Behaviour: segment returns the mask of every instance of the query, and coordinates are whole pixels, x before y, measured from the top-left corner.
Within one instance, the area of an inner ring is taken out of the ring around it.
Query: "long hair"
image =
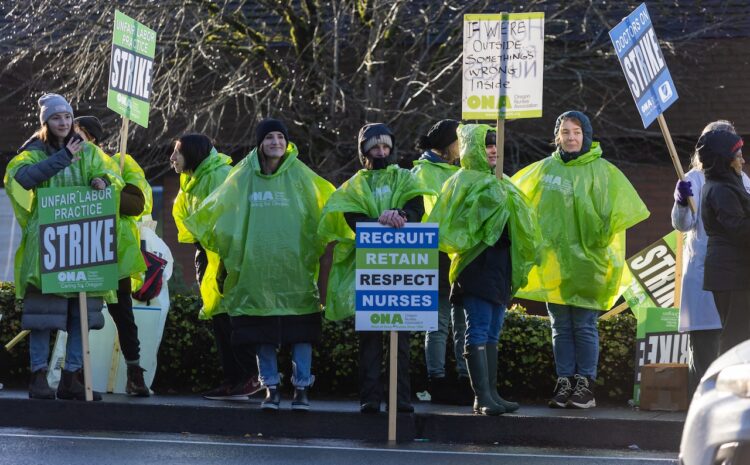
[[[69,133],[65,136],[61,145],[58,144],[58,140],[54,137],[52,135],[47,123],[46,122],[33,134],[32,138],[37,138],[45,144],[54,148],[59,149],[63,148],[68,143],[71,138],[75,133],[73,123],[71,126]]]
[[[209,137],[203,134],[194,133],[192,134],[186,134],[178,138],[176,142],[180,142],[180,152],[185,159],[186,165],[185,169],[193,173],[201,163],[204,160],[208,157],[213,147],[213,143]]]

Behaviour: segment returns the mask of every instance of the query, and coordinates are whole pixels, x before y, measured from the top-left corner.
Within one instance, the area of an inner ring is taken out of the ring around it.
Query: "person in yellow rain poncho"
[[[117,303],[108,303],[108,311],[116,326],[120,345],[127,367],[126,394],[147,397],[151,394],[144,381],[143,370],[140,365],[140,345],[137,326],[134,318],[131,293],[131,277],[139,283],[146,267],[140,248],[140,235],[136,221],[141,217],[151,213],[153,202],[151,188],[146,179],[145,174],[138,164],[130,155],[126,155],[123,169],[121,173],[125,185],[120,193],[119,205],[118,240],[117,238],[119,280],[117,294]],[[94,116],[80,116],[74,119],[76,132],[85,140],[94,144],[101,148],[101,143],[105,137],[104,129],[99,119]],[[111,157],[120,168],[120,153]]]
[[[504,400],[497,392],[498,343],[506,309],[515,291],[525,284],[528,273],[537,258],[537,248],[540,241],[535,216],[524,195],[506,178],[500,180],[494,175],[496,152],[487,148],[495,145],[496,133],[489,125],[459,125],[458,132],[462,169],[445,182],[437,202],[427,221],[439,223],[440,249],[452,256],[449,279],[451,283],[451,300],[455,306],[464,305],[467,325],[464,356],[467,362],[471,384],[475,394],[474,413],[493,415],[516,411],[519,407],[517,403]]]
[[[596,405],[593,391],[598,359],[598,340],[597,317],[600,311],[610,309],[622,291],[622,277],[625,264],[625,230],[647,218],[649,212],[628,180],[615,166],[601,158],[602,150],[598,142],[594,143],[592,125],[584,113],[569,110],[558,117],[554,132],[557,149],[551,156],[525,167],[513,176],[512,181],[527,195],[537,212],[543,239],[541,263],[531,271],[528,284],[518,293],[519,297],[546,302],[552,328],[553,348],[558,379],[549,406],[556,407],[588,408]]]
[[[178,230],[178,242],[195,244],[196,250],[195,259],[196,277],[202,299],[202,306],[198,318],[205,320],[210,319],[224,376],[223,380],[218,386],[203,393],[203,397],[215,400],[244,399],[262,390],[257,377],[257,367],[255,363],[255,353],[252,347],[234,347],[231,343],[231,325],[230,318],[226,310],[221,308],[221,294],[218,282],[221,278],[220,273],[220,258],[214,251],[206,250],[203,245],[185,226],[186,220],[213,191],[223,184],[231,169],[231,158],[218,152],[209,138],[202,134],[184,134],[175,143],[174,150],[170,157],[170,162],[175,171],[180,174],[180,189],[174,202],[172,213]]]
[[[422,195],[436,195],[434,191],[426,187],[409,171],[396,166],[395,137],[387,126],[381,123],[371,123],[360,128],[358,139],[359,160],[364,167],[337,189],[325,207],[320,230],[330,241],[337,241],[328,288],[326,310],[327,318],[337,320],[353,316],[355,309],[355,248],[354,241],[357,222],[378,222],[384,225],[399,228],[407,222],[420,222],[424,212]],[[380,404],[384,393],[381,377],[383,350],[382,331],[359,331],[359,371],[360,411],[364,413],[376,413],[380,411]],[[402,412],[412,412],[409,376],[409,332],[399,331],[398,336],[398,394],[397,411]]]
[[[428,379],[428,388],[432,403],[442,403],[464,405],[469,405],[473,402],[474,394],[470,385],[467,368],[463,355],[466,326],[463,309],[459,307],[453,307],[449,300],[450,288],[448,277],[450,259],[447,254],[439,252],[438,326],[436,330],[425,332],[425,357]],[[459,147],[456,130],[460,122],[446,118],[434,124],[427,133],[418,139],[417,148],[423,151],[419,159],[414,161],[414,167],[412,171],[423,184],[439,193],[444,182],[459,170]],[[452,334],[458,381],[458,385],[447,380],[445,367],[446,347],[450,325],[453,330]],[[431,211],[438,196],[424,196],[425,220]]]
[[[330,248],[317,231],[323,208],[334,189],[333,185],[316,174],[299,159],[297,146],[289,141],[287,128],[282,121],[267,118],[256,126],[256,148],[234,168],[224,184],[206,199],[196,213],[184,224],[206,247],[220,256],[226,269],[223,305],[232,317],[232,343],[239,345],[256,345],[260,381],[266,387],[267,395],[260,407],[264,410],[278,410],[280,405],[280,378],[277,363],[277,347],[291,344],[294,393],[291,408],[296,411],[309,410],[309,390],[314,380],[311,370],[313,344],[320,340],[321,332],[322,298],[319,287],[324,288],[330,265]]]
[[[73,131],[73,109],[63,97],[57,94],[45,94],[39,99],[41,128],[22,147],[9,164],[4,179],[4,184],[22,232],[22,238],[15,257],[15,275],[16,297],[24,300],[22,326],[30,331],[31,380],[29,386],[29,397],[41,399],[68,399],[85,400],[82,369],[83,362],[82,335],[80,325],[79,300],[77,294],[42,295],[39,248],[39,217],[37,188],[87,186],[101,191],[111,185],[118,197],[123,185],[117,165],[95,145],[84,141]],[[68,334],[65,362],[57,392],[53,391],[47,383],[50,335],[51,329],[66,330]],[[114,292],[88,294],[88,319],[90,329],[99,329],[104,325],[102,296],[114,302]],[[94,400],[101,400],[101,394],[94,392]]]

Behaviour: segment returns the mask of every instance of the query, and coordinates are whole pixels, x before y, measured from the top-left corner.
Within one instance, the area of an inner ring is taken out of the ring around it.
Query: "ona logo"
[[[71,282],[86,281],[86,276],[83,271],[74,272],[76,271],[69,271],[65,272],[58,272],[58,282]]]
[[[544,183],[547,184],[555,185],[559,186],[563,183],[560,176],[549,175],[548,173],[548,175],[544,175],[543,180]]]
[[[126,95],[118,93],[116,97],[118,104],[119,104],[123,106],[127,106],[128,104],[128,100]]]
[[[270,201],[274,199],[273,194],[272,192],[268,191],[259,191],[255,192],[252,192],[250,196],[250,201],[253,202]]]
[[[375,313],[370,316],[371,323],[376,324],[393,324],[395,325],[404,323],[401,314],[389,314],[387,313],[383,314],[379,314]]]

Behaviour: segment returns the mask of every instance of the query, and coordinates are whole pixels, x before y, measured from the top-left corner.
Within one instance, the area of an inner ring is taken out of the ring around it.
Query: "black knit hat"
[[[83,128],[86,132],[94,138],[95,143],[99,144],[106,137],[104,131],[103,127],[100,121],[97,117],[93,116],[81,116],[74,119],[74,123],[78,125]]]
[[[281,132],[284,136],[288,144],[289,140],[288,130],[286,126],[282,121],[274,119],[263,119],[256,127],[256,147],[260,147],[263,140],[268,133],[276,131]]]
[[[743,145],[743,141],[741,137],[728,131],[720,130],[712,130],[702,134],[695,146],[701,160],[710,158],[721,157],[731,160],[736,152],[741,149]]]
[[[458,121],[450,119],[445,119],[436,123],[431,127],[426,135],[420,136],[417,142],[417,148],[420,150],[425,150],[434,149],[443,150],[452,144],[452,143],[458,139],[456,130],[460,124]]]
[[[497,143],[497,133],[495,129],[491,129],[487,131],[485,138],[485,146],[496,145]]]

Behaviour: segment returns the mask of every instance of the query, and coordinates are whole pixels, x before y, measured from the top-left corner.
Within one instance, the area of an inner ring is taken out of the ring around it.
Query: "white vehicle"
[[[679,458],[680,465],[750,465],[750,340],[738,345],[720,357],[712,364],[703,378],[689,407],[681,442]]]

